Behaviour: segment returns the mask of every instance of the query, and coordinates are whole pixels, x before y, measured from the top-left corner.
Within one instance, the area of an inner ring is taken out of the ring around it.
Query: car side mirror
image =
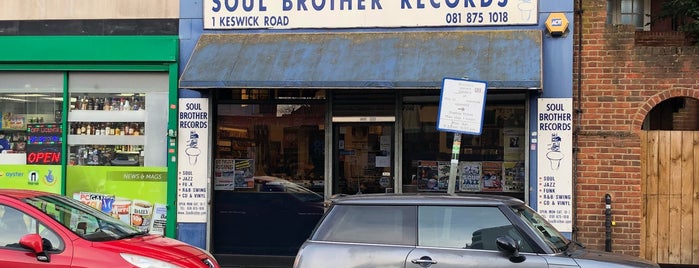
[[[510,261],[514,263],[519,263],[525,261],[526,257],[519,254],[520,247],[518,243],[512,238],[508,236],[500,236],[496,238],[496,244],[498,249],[508,255]]]
[[[44,251],[43,240],[40,235],[36,234],[28,234],[20,238],[19,244],[24,248],[32,250],[36,255],[38,261],[43,262],[50,262],[50,258]]]

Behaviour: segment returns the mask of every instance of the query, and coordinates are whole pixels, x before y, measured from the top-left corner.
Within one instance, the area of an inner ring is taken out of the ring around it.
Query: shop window
[[[232,93],[218,92],[219,103],[217,107],[214,153],[214,175],[213,232],[217,235],[213,240],[213,252],[220,254],[276,255],[293,256],[321,217],[323,213],[323,206],[325,146],[325,104],[310,96],[322,95],[322,91],[309,93],[293,90],[239,90]],[[259,98],[269,98],[266,104],[259,104]]]
[[[637,30],[646,31],[650,30],[650,10],[651,0],[608,0],[607,13],[607,24],[614,25],[624,24],[625,25],[634,25]]]
[[[61,140],[61,128],[63,80],[61,73],[45,73],[5,72],[0,74],[0,165],[15,164],[21,165],[28,164],[60,164]],[[47,131],[31,131],[31,130],[41,129]]]
[[[164,133],[167,126],[168,88],[168,77],[166,73],[71,73],[69,81],[70,103],[70,111],[68,115],[69,133],[68,139],[69,147],[69,165],[88,166],[166,166],[166,144],[161,135],[154,135],[149,133]]]
[[[505,101],[488,101],[485,107],[482,131],[481,135],[461,135],[456,191],[467,192],[484,192],[512,194],[516,196],[524,193],[526,139],[525,116],[525,103],[522,95],[497,97],[489,95],[488,99],[501,99]],[[430,191],[447,192],[450,166],[454,137],[453,133],[437,131],[438,102],[407,103],[403,106],[403,179],[404,191]],[[406,102],[411,98],[405,98]]]

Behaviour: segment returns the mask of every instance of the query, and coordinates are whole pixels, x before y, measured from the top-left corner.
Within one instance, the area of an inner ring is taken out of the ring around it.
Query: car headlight
[[[121,257],[128,262],[137,267],[142,268],[181,268],[181,267],[159,260],[144,256],[126,253],[120,253]]]

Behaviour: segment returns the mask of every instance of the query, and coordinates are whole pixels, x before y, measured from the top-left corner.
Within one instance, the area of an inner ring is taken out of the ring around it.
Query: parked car
[[[214,257],[206,251],[177,240],[157,235],[150,235],[90,206],[73,199],[60,195],[37,191],[0,189],[0,267],[21,267],[25,268],[42,267],[159,267],[216,268],[220,267]]]
[[[565,237],[543,218],[519,199],[501,196],[473,194],[370,194],[332,197],[331,206],[309,238],[301,247],[294,262],[294,268],[332,267],[336,268],[349,267],[428,267],[441,268],[464,267],[659,267],[658,265],[635,257],[591,250]]]

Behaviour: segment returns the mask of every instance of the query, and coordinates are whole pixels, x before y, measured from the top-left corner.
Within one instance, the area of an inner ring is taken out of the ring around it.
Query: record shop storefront
[[[180,151],[188,145],[180,143],[193,135],[198,142],[197,159],[206,163],[203,169],[210,181],[211,206],[208,216],[177,221],[190,224],[179,238],[205,244],[224,264],[232,260],[226,256],[282,256],[293,257],[322,214],[323,201],[336,194],[427,192],[446,192],[454,138],[454,134],[436,130],[443,78],[466,78],[488,83],[481,135],[461,135],[456,191],[508,195],[528,201],[531,172],[530,133],[536,129],[537,99],[543,95],[545,76],[572,77],[572,57],[562,57],[569,64],[546,73],[544,67],[546,34],[541,19],[533,18],[519,25],[460,28],[404,28],[389,30],[369,27],[365,30],[240,30],[226,32],[207,21],[199,37],[181,41],[186,50],[181,60],[186,63],[180,74],[180,111],[187,102],[208,111],[206,133],[179,129]],[[557,88],[569,93],[572,79]],[[181,157],[192,155],[179,153],[179,163],[187,162]],[[206,233],[205,239],[195,236]]]

